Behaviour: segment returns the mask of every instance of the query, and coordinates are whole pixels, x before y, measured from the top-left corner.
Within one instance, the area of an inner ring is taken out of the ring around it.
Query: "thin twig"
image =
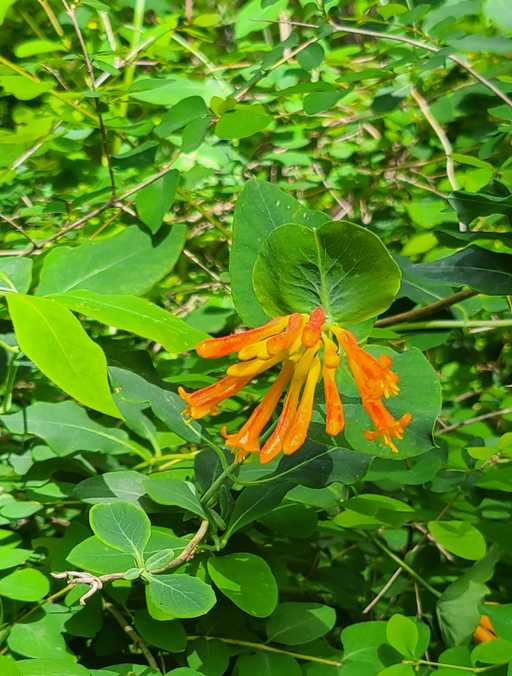
[[[389,589],[393,584],[397,578],[401,575],[403,569],[400,567],[395,570],[395,571],[386,583],[370,603],[363,609],[362,614],[368,614],[372,609],[379,601]]]
[[[61,0],[64,7],[70,19],[78,39],[83,55],[92,91],[96,93],[94,70],[87,48],[86,44],[76,17],[75,7],[71,5],[65,0]],[[103,149],[110,179],[112,195],[115,196],[116,192],[116,187],[115,178],[109,146],[107,133],[102,114],[101,115],[100,104],[97,98],[94,98],[94,103],[98,119]]]
[[[380,319],[375,322],[375,326],[380,328],[390,326],[404,322],[413,321],[431,315],[435,314],[453,305],[478,294],[478,292],[470,290],[464,290],[453,294],[445,298],[425,306]]]
[[[36,243],[23,229],[20,225],[19,225],[10,217],[0,213],[0,218],[11,226],[14,230],[20,234],[29,241],[32,245],[36,245]]]
[[[52,9],[46,0],[37,0],[45,12],[52,26],[59,37],[64,38],[64,32],[59,22]]]
[[[453,151],[451,144],[445,132],[433,114],[426,99],[419,93],[415,87],[412,87],[410,92],[413,99],[415,100],[423,115],[434,131],[442,146],[446,157],[446,170],[447,176],[453,191],[459,190],[459,185],[456,178],[454,168],[454,164],[452,155]]]
[[[144,655],[149,666],[160,674],[161,672],[160,667],[145,642],[125,618],[123,614],[110,602],[105,602],[104,607],[114,618],[124,632],[128,635],[135,645],[139,647]]]
[[[235,94],[233,98],[238,101],[241,101],[255,84],[265,77],[266,75],[282,65],[286,63],[312,44],[316,43],[320,39],[316,36],[315,38],[311,38],[294,49],[275,63],[269,68],[260,70],[249,82],[248,84]]]
[[[441,49],[430,44],[401,35],[385,33],[362,28],[356,28],[342,24],[338,24],[333,22],[332,25],[335,30],[341,32],[367,36],[379,39],[400,42],[433,53],[441,53]],[[466,62],[461,58],[452,54],[447,54],[446,58],[457,64],[461,67],[508,105],[512,108],[512,100],[494,84],[475,70]]]
[[[448,426],[437,432],[437,434],[444,434],[475,423],[501,416],[512,414],[512,406],[504,408],[474,417],[463,420]]]

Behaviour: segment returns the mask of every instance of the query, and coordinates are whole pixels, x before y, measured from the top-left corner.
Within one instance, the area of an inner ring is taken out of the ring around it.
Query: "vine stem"
[[[370,538],[374,544],[380,548],[384,553],[394,561],[412,577],[416,580],[426,589],[431,593],[438,598],[442,597],[442,593],[433,587],[410,566],[393,552],[383,543],[377,538],[371,535]]]
[[[209,641],[214,640],[228,644],[251,648],[256,650],[287,655],[296,659],[337,667],[343,666],[341,661],[310,655],[295,652],[281,649],[265,644],[255,642],[216,636],[189,635],[187,639],[192,640],[203,639]]]
[[[416,322],[400,324],[400,330],[436,329],[465,328],[487,328],[491,329],[512,327],[512,319],[505,319],[501,320],[434,320],[422,322]]]

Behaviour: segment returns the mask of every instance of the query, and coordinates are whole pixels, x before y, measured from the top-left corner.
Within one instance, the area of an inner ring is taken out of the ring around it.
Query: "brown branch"
[[[10,217],[0,213],[0,219],[4,221],[11,226],[14,230],[20,234],[29,241],[32,245],[36,245],[36,243],[23,229],[19,224],[17,224],[15,220]]]
[[[428,305],[405,312],[380,319],[375,322],[375,326],[379,328],[386,327],[431,315],[436,313],[466,299],[475,296],[478,292],[470,290],[462,290],[452,295]]]
[[[181,554],[179,555],[169,563],[157,569],[152,569],[151,573],[159,573],[176,568],[186,562],[191,560],[194,557],[196,549],[207,533],[209,527],[209,523],[207,519],[202,520],[198,530],[183,550]]]
[[[475,423],[501,416],[506,415],[512,414],[512,407],[505,407],[507,408],[500,409],[484,414],[474,417],[463,420],[448,426],[437,432],[437,434],[444,434]]]

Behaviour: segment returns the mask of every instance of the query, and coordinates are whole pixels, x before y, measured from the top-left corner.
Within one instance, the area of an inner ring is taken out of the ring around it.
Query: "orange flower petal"
[[[324,395],[326,406],[326,433],[331,436],[336,436],[344,429],[344,413],[343,406],[336,382],[336,368],[327,368],[324,361],[323,375]]]
[[[263,399],[254,410],[246,422],[237,433],[230,434],[226,434],[223,429],[222,433],[226,441],[226,445],[240,449],[243,452],[238,454],[239,459],[245,457],[246,454],[260,451],[260,447],[259,436],[270,419],[278,403],[283,391],[291,377],[293,370],[293,364],[287,361],[284,365],[278,377],[267,392]]]
[[[412,416],[409,412],[405,414],[397,421],[383,404],[381,400],[376,401],[363,401],[363,405],[376,429],[363,432],[365,436],[368,440],[378,440],[386,445],[391,449],[393,453],[398,453],[398,449],[392,439],[402,440],[404,435],[406,426],[412,421]]]
[[[227,370],[228,376],[244,377],[248,377],[252,378],[264,372],[282,360],[282,356],[278,356],[267,359],[255,359],[243,362],[239,362],[230,366]]]
[[[304,328],[302,335],[302,345],[308,348],[313,346],[320,340],[321,330],[326,318],[323,308],[318,307],[309,315],[309,320]]]
[[[315,358],[309,370],[300,402],[298,406],[292,423],[284,440],[283,447],[283,454],[289,455],[295,452],[303,445],[306,440],[309,427],[311,421],[316,387],[320,376],[321,368],[321,364],[319,359]]]
[[[178,387],[178,395],[188,404],[184,410],[184,414],[195,419],[202,417],[216,411],[216,405],[222,401],[232,396],[241,390],[251,379],[250,377],[239,378],[227,375],[223,378],[212,385],[206,387],[191,393],[187,392],[183,387]]]
[[[199,343],[196,347],[196,351],[198,355],[204,358],[218,358],[240,350],[245,346],[261,340],[279,332],[286,327],[288,321],[288,317],[278,317],[269,321],[263,326],[233,334],[224,337],[207,339]]]
[[[491,641],[496,639],[497,637],[495,634],[482,626],[479,625],[473,633],[473,637],[475,641],[479,643],[483,643]]]

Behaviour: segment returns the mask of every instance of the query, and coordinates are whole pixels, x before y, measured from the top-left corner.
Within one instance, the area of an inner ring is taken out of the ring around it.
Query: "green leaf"
[[[24,563],[33,553],[33,551],[27,549],[8,547],[0,547],[0,570],[2,570],[17,566]]]
[[[461,221],[468,225],[475,219],[484,216],[488,216],[494,214],[504,214],[510,222],[512,215],[512,195],[500,196],[485,192],[473,193],[462,191],[454,191],[448,199],[450,204],[455,210]]]
[[[78,289],[85,289],[99,293],[144,295],[163,277],[171,271],[180,255],[185,241],[186,227],[182,224],[174,224],[171,230],[162,228],[155,240],[135,226],[126,228],[123,232],[103,240],[84,243],[76,247],[60,246],[52,249],[43,262],[37,294],[42,295],[61,293]]]
[[[0,0],[0,27],[3,23],[6,15],[8,11],[17,1],[18,0]]]
[[[18,75],[4,75],[0,77],[0,85],[4,90],[4,94],[13,96],[17,99],[23,101],[31,100],[40,96],[52,90],[53,86],[51,82],[35,81],[24,76]]]
[[[429,522],[428,527],[431,534],[436,541],[450,552],[465,559],[474,560],[478,560],[485,556],[486,552],[486,543],[484,538],[480,532],[471,524],[463,521],[455,521],[433,521]]]
[[[415,676],[415,672],[411,666],[407,664],[397,664],[386,668],[379,672],[377,676]]]
[[[268,512],[278,505],[285,494],[291,487],[290,483],[281,481],[267,485],[250,487],[243,490],[236,500],[225,535],[226,539],[242,528]]]
[[[366,493],[362,493],[350,499],[346,504],[347,509],[372,517],[385,524],[397,527],[413,519],[415,515],[415,509],[401,500],[384,495]]]
[[[272,614],[277,605],[278,595],[277,583],[271,569],[265,560],[258,556],[248,553],[236,553],[208,559],[208,573],[217,587],[237,606],[247,614],[257,617],[266,617]]]
[[[200,118],[190,121],[183,130],[182,137],[181,151],[184,153],[191,153],[201,146],[205,138],[210,122],[209,118]]]
[[[73,659],[73,655],[68,649],[63,636],[64,625],[70,614],[63,611],[59,606],[49,605],[44,613],[39,612],[36,616],[14,625],[8,637],[8,645],[11,650],[25,657],[61,659]]]
[[[173,432],[185,440],[194,443],[201,441],[201,429],[198,423],[187,420],[181,415],[186,403],[175,393],[164,387],[165,383],[160,386],[146,380],[137,374],[124,369],[112,367],[110,371],[113,383],[116,389],[120,389],[120,394],[133,402],[145,402],[152,410],[155,415]]]
[[[71,401],[55,403],[38,402],[14,414],[0,416],[0,418],[7,429],[14,434],[32,434],[44,439],[57,455],[63,456],[82,451],[101,452],[107,454],[132,453],[137,451],[135,445],[129,439],[127,434],[122,430],[105,426],[89,418],[83,408]]]
[[[14,51],[17,58],[26,58],[41,54],[54,53],[52,52],[66,51],[66,47],[60,42],[41,39],[25,40],[18,44]]]
[[[313,43],[297,54],[297,59],[301,67],[306,70],[312,70],[319,67],[323,60],[324,56],[324,51],[320,44],[316,43]]]
[[[412,266],[412,272],[428,282],[432,282],[441,287],[468,286],[477,291],[490,295],[512,294],[512,255],[492,252],[474,245],[472,245],[451,255],[432,262]]]
[[[90,671],[81,665],[74,663],[68,659],[64,660],[60,659],[47,659],[33,659],[19,660],[16,664],[20,672],[21,676],[48,676],[90,676]]]
[[[50,588],[48,578],[36,569],[26,568],[15,571],[0,579],[0,595],[12,599],[28,602],[34,602],[43,599],[48,593]]]
[[[303,673],[299,664],[295,659],[287,655],[281,654],[258,653],[251,655],[243,655],[238,658],[237,663],[238,674],[246,676],[301,676]]]
[[[266,113],[263,107],[257,103],[250,105],[238,105],[234,110],[230,110],[224,113],[220,118],[215,127],[215,132],[220,139],[229,140],[244,138],[251,136],[265,129],[272,121],[272,117]]]
[[[175,131],[185,126],[194,120],[204,117],[208,114],[208,109],[202,97],[198,96],[191,96],[183,99],[169,109],[162,118],[160,124],[154,129],[154,133],[161,138],[167,137]]]
[[[17,663],[11,658],[3,656],[0,656],[0,673],[2,673],[2,676],[21,676],[21,672],[18,668]],[[1,12],[1,6],[2,6],[0,1],[0,14]]]
[[[6,290],[15,290],[20,293],[26,293],[30,288],[32,277],[32,259],[23,257],[16,257],[2,257],[0,260],[0,287]]]
[[[209,639],[201,638],[194,641],[191,647],[191,650],[187,656],[187,662],[192,669],[200,669],[202,674],[207,674],[210,676],[223,676],[227,671],[232,653],[234,652],[233,648],[222,642]]]
[[[381,648],[386,642],[386,622],[381,621],[356,623],[347,627],[341,632],[341,640],[344,648],[343,661],[348,676],[372,676],[384,668],[383,660],[385,656]]]
[[[325,309],[331,321],[356,323],[377,315],[389,307],[400,287],[400,271],[379,238],[368,230],[344,221],[326,223],[315,229],[300,225],[284,225],[274,230],[265,241],[256,260],[253,273],[254,290],[263,308],[270,315],[289,314],[295,312],[308,312],[320,305]]]
[[[53,300],[18,294],[8,294],[7,302],[19,347],[36,365],[45,375],[67,393],[85,405],[114,417],[121,417],[113,400],[108,383],[106,358],[101,348],[88,337],[80,323],[67,308]]]
[[[239,40],[255,31],[259,31],[268,27],[268,21],[273,21],[278,19],[280,15],[287,7],[287,0],[277,0],[269,6],[268,3],[262,5],[259,0],[250,0],[250,2],[244,4],[236,14],[235,31],[235,38]]]
[[[279,605],[274,613],[267,622],[266,627],[268,641],[289,645],[297,645],[311,641],[323,636],[333,628],[336,618],[335,610],[328,606],[316,603],[303,602],[286,602]]]
[[[100,475],[87,478],[79,483],[74,487],[73,494],[83,502],[92,504],[104,502],[113,502],[118,500],[137,503],[141,497],[145,494],[145,489],[144,485],[145,479],[144,475],[132,470],[117,470],[119,471],[107,472]]]
[[[182,623],[176,620],[170,621],[157,621],[150,617],[146,610],[139,610],[135,612],[134,620],[135,628],[145,641],[150,645],[155,646],[171,653],[177,653],[185,650],[187,643],[187,636],[183,627]]]
[[[419,639],[418,629],[415,621],[401,614],[394,614],[388,621],[386,629],[386,635],[388,643],[399,652],[402,656],[412,658],[420,657],[416,654],[416,650]]]
[[[162,472],[146,479],[145,486],[147,493],[157,504],[177,506],[200,516],[205,517],[205,512],[199,500],[195,486],[192,483],[167,476]]]
[[[314,115],[321,112],[325,112],[335,106],[337,102],[341,99],[345,92],[343,91],[332,88],[331,90],[316,92],[309,94],[305,97],[303,105],[304,107],[304,111],[309,115]]]
[[[138,560],[142,558],[143,552],[149,540],[151,533],[151,523],[144,510],[132,503],[126,502],[114,502],[116,503],[95,504],[90,511],[89,518],[91,527],[96,536],[105,544],[122,552],[130,554]]]
[[[129,570],[134,564],[134,558],[129,554],[125,554],[113,549],[105,544],[94,535],[82,541],[72,548],[67,555],[67,561],[72,565],[97,574],[105,574]],[[177,537],[171,530],[158,527],[152,527],[149,541],[144,550],[144,557],[147,559],[165,549],[172,548],[176,554],[180,553],[190,538]]]
[[[256,326],[268,320],[268,316],[260,306],[253,288],[251,274],[259,251],[264,241],[275,228],[287,223],[301,223],[305,225],[317,226],[329,219],[321,213],[306,209],[293,197],[272,184],[252,178],[244,187],[238,199],[235,210],[233,229],[233,239],[230,255],[230,266],[231,288],[234,304],[244,323],[250,326]]]
[[[473,664],[481,663],[488,664],[503,664],[512,661],[512,642],[504,639],[498,638],[497,639],[483,643],[482,643],[474,648],[471,653],[471,660]]]
[[[343,374],[341,389],[344,399],[347,424],[344,434],[346,439],[355,450],[375,456],[400,460],[418,455],[431,450],[434,445],[432,434],[433,428],[441,409],[441,387],[438,376],[424,355],[416,348],[412,348],[402,353],[396,353],[389,348],[370,346],[367,350],[375,356],[383,354],[392,357],[392,370],[399,375],[400,392],[398,396],[387,399],[385,405],[396,419],[408,412],[412,414],[412,421],[405,431],[404,440],[395,440],[399,452],[395,456],[390,448],[364,438],[364,431],[372,428],[370,420],[360,403],[355,403],[354,397],[358,397],[356,388],[347,373]],[[418,389],[418,381],[423,385]]]
[[[216,604],[216,598],[212,587],[198,578],[185,574],[176,574],[151,575],[147,589],[149,611],[151,615],[153,606],[158,613],[170,618],[194,618],[205,614]],[[163,619],[161,616],[154,619]]]
[[[175,353],[190,349],[207,336],[204,332],[197,330],[178,317],[145,299],[130,295],[108,295],[86,290],[75,290],[52,296],[57,301],[75,311],[108,325],[130,332],[161,344],[167,351]]]
[[[508,0],[485,0],[483,7],[483,14],[504,32],[512,32],[512,8]]]
[[[159,179],[138,192],[136,196],[136,204],[137,212],[141,220],[148,226],[152,233],[156,233],[162,224],[164,216],[167,214],[174,201],[178,184],[180,179],[180,174],[176,170],[172,170]]]

